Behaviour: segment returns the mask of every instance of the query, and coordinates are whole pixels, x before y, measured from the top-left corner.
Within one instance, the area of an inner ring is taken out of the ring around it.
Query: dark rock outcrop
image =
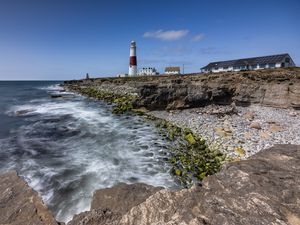
[[[56,222],[53,216],[44,204],[40,196],[28,186],[26,182],[19,177],[15,171],[11,171],[0,175],[0,224],[21,225],[56,225],[61,224]]]
[[[199,107],[211,104],[230,104],[234,102],[238,105],[246,106],[252,104],[258,104],[275,107],[300,109],[300,68],[288,68],[284,69],[280,69],[253,71],[237,72],[230,72],[214,74],[197,74],[174,76],[137,77],[129,78],[103,78],[84,80],[65,81],[65,87],[75,90],[77,86],[94,87],[98,89],[103,90],[126,94],[131,93],[140,96],[135,103],[135,107],[145,107],[150,110],[159,109],[181,109],[186,108]]]

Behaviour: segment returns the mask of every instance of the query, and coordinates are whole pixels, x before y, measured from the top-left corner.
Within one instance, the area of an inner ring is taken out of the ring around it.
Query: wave
[[[172,187],[176,185],[169,173],[169,167],[165,159],[167,142],[160,137],[154,126],[148,123],[141,118],[129,115],[111,115],[110,107],[100,102],[75,96],[72,100],[67,99],[62,101],[48,98],[34,99],[28,103],[11,106],[6,113],[11,117],[17,118],[22,121],[22,125],[10,130],[10,137],[0,142],[0,169],[8,168],[15,169],[27,180],[30,185],[41,194],[46,204],[55,214],[58,221],[68,222],[73,215],[89,209],[92,194],[96,189],[110,187],[120,182],[130,183],[141,182],[156,186]],[[10,158],[9,163],[1,159]]]

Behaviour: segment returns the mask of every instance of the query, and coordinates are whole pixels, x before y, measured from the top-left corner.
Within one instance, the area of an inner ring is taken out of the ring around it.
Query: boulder
[[[57,223],[52,214],[47,208],[44,204],[40,196],[33,189],[29,187],[27,183],[19,177],[15,171],[12,171],[0,174],[0,224],[23,225],[57,225],[63,223]]]
[[[154,187],[143,183],[129,184],[121,183],[113,187],[102,189],[95,191],[92,201],[91,206],[91,211],[83,212],[75,216],[67,225],[76,225],[80,224],[91,225],[112,225],[116,224],[117,225],[122,216],[135,206],[145,201],[149,197],[158,191],[162,189],[162,187]]]
[[[218,173],[204,179],[201,187],[194,187],[190,189],[185,189],[177,191],[164,189],[151,196],[143,203],[136,206],[123,216],[119,223],[125,225],[167,224],[179,224],[202,225],[206,224],[215,225],[225,224],[232,225],[247,225],[251,224],[260,225],[300,225],[300,146],[290,145],[277,145],[273,147],[262,151],[247,160],[237,161],[229,163]]]
[[[260,123],[256,122],[252,122],[250,125],[250,128],[259,129],[261,129],[261,127]]]

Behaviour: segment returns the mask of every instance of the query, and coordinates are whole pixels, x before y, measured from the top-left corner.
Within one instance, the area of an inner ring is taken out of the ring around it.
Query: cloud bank
[[[185,36],[189,33],[189,30],[184,29],[182,30],[160,30],[145,32],[143,35],[143,37],[150,38],[161,39],[159,40],[169,41],[178,40],[184,37]]]

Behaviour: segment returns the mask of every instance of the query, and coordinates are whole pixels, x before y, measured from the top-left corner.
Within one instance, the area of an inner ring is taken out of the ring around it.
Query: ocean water
[[[169,143],[161,137],[153,124],[140,117],[128,114],[124,115],[113,115],[110,106],[104,103],[83,97],[73,93],[63,92],[59,82],[37,81],[0,81],[0,172],[15,169],[28,182],[30,186],[40,193],[45,203],[54,214],[57,220],[65,222],[70,220],[75,214],[89,209],[92,195],[96,189],[110,187],[120,182],[131,183],[142,182],[156,186],[175,187],[176,185],[169,173],[169,167],[166,161],[167,147]],[[51,98],[51,94],[61,94],[64,98]]]

